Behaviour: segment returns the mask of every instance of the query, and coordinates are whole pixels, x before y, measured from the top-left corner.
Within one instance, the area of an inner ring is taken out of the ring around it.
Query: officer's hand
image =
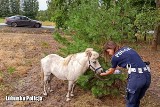
[[[104,70],[101,74],[100,72],[100,76],[104,76],[107,75],[107,71],[109,70]]]

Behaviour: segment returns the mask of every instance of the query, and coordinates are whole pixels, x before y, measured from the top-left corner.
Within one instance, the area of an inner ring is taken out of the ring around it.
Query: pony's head
[[[95,50],[94,52],[93,48],[87,48],[85,51],[86,54],[88,58],[88,66],[90,69],[96,73],[100,73],[103,72],[103,69],[100,64],[98,60],[99,56],[99,55]]]

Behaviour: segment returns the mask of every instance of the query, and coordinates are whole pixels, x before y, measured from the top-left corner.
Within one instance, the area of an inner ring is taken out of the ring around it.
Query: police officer
[[[139,107],[140,103],[140,101],[145,94],[146,90],[149,88],[151,81],[150,69],[148,65],[142,61],[141,57],[140,57],[136,51],[129,47],[119,47],[115,42],[111,41],[107,42],[106,42],[104,46],[104,50],[105,54],[111,56],[111,61],[112,67],[103,73],[99,74],[102,76],[106,75],[113,74],[117,67],[127,68],[128,70],[128,79],[126,91],[126,107]]]

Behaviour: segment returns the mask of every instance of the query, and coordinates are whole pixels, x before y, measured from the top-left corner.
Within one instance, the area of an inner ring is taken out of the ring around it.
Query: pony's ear
[[[91,51],[93,51],[93,48],[87,48],[85,51],[86,55],[89,57],[93,56],[92,55]]]

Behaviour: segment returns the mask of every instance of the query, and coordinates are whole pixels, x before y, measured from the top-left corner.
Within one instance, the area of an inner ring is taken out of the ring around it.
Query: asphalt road
[[[54,26],[43,26],[40,28],[44,28],[53,29],[56,27]],[[4,23],[0,23],[0,26],[8,26]]]

